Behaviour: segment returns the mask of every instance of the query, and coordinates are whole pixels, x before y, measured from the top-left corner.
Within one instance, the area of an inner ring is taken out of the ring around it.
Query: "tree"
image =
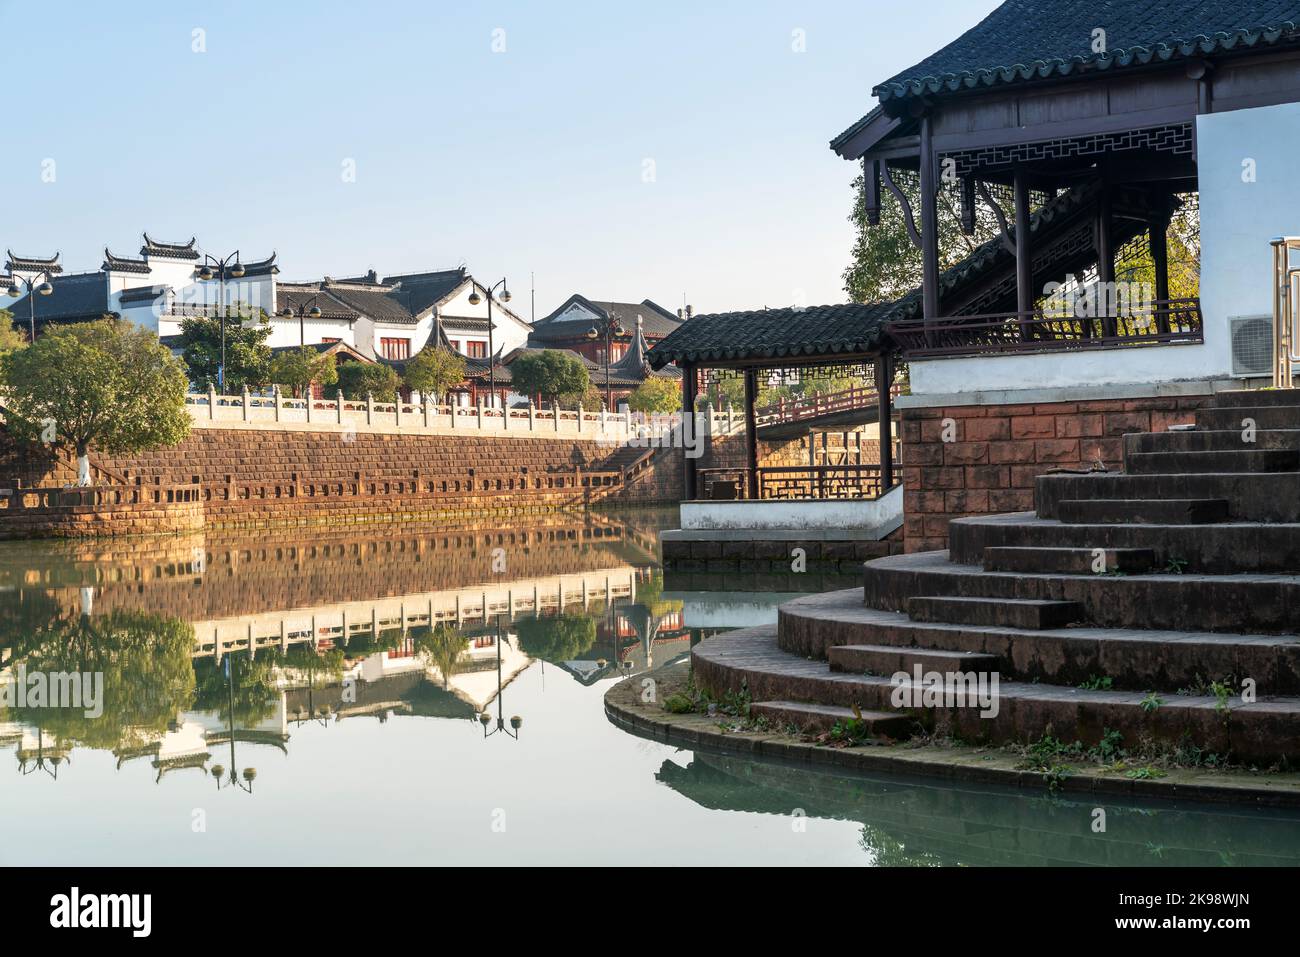
[[[186,381],[184,370],[153,333],[125,321],[106,320],[50,327],[34,344],[0,358],[0,378],[5,382],[9,429],[18,439],[70,449],[78,458],[78,484],[85,486],[91,483],[88,456],[91,449],[114,455],[175,445],[188,434],[191,420],[185,405]]]
[[[441,401],[450,389],[465,380],[466,366],[462,357],[445,349],[425,348],[407,362],[403,375],[403,381],[407,388],[417,391],[424,397]]]
[[[334,397],[341,390],[345,396],[354,399],[363,399],[369,393],[376,401],[387,402],[396,401],[397,392],[402,382],[395,371],[387,365],[379,363],[347,362],[338,367],[337,382],[336,386],[325,390],[327,396]]]
[[[519,356],[510,366],[515,390],[522,395],[539,395],[554,402],[561,396],[584,396],[591,383],[585,366],[576,356],[556,350],[543,350]]]
[[[272,351],[266,343],[272,331],[265,313],[259,311],[249,324],[244,322],[244,317],[229,316],[225,319],[226,329],[225,353],[226,360],[224,392],[239,393],[246,387],[254,389],[268,385],[271,379]],[[183,359],[189,371],[189,378],[201,389],[220,388],[219,373],[221,362],[221,334],[222,318],[204,315],[184,318],[181,324]]]
[[[855,199],[850,219],[857,229],[851,262],[843,274],[846,291],[853,301],[867,303],[890,302],[920,286],[922,281],[922,254],[909,237],[901,204],[890,191],[883,191],[879,225],[869,226],[866,216],[863,176],[858,176],[853,183]],[[1000,227],[992,210],[984,202],[977,203],[975,235],[968,236],[962,231],[958,190],[955,185],[945,185],[937,194],[939,255],[941,270],[956,264],[1000,232]],[[907,198],[919,228],[921,206],[918,174],[903,170],[891,170],[891,176]],[[1002,206],[1009,222],[1014,222],[1014,209],[1008,201]]]
[[[277,353],[272,360],[270,375],[271,382],[290,389],[293,396],[299,398],[306,397],[313,383],[325,386],[335,384],[339,378],[333,356],[321,354],[311,347],[303,346]]]
[[[9,353],[22,348],[27,344],[27,337],[12,325],[12,316],[9,310],[0,309],[0,358]]]
[[[673,413],[681,407],[681,385],[679,381],[665,378],[648,378],[627,397],[628,406],[632,411],[650,413]]]

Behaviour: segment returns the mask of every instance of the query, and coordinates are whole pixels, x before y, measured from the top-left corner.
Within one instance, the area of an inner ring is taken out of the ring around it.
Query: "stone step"
[[[1227,500],[1221,499],[1096,499],[1059,501],[1056,516],[1063,522],[1085,524],[1131,523],[1148,524],[1185,524],[1198,525],[1226,521],[1229,513]]]
[[[1057,504],[1064,500],[1091,499],[1223,499],[1230,503],[1230,513],[1233,520],[1245,522],[1300,523],[1300,472],[1223,474],[1217,473],[1170,475],[1130,475],[1116,472],[1106,473],[1041,475],[1035,479],[1035,501],[1039,516],[1058,519]],[[1164,524],[1183,524],[1182,519]]]
[[[906,609],[910,619],[921,622],[944,622],[957,624],[1003,626],[1030,629],[1059,628],[1081,619],[1082,609],[1077,602],[1046,599],[1028,599],[995,597],[954,597],[931,595],[921,595],[907,598]]]
[[[1138,574],[1152,571],[1156,561],[1156,551],[1147,548],[1030,547],[987,547],[983,554],[983,566],[986,571],[1054,573],[1069,574],[1101,574],[1117,572],[1128,574]]]
[[[1202,408],[1195,413],[1197,428],[1208,430],[1234,430],[1241,431],[1253,425],[1255,429],[1287,430],[1300,428],[1300,408],[1293,406],[1265,406],[1254,407]]]
[[[1216,408],[1268,407],[1280,406],[1287,407],[1300,407],[1300,389],[1247,389],[1243,390],[1227,390],[1216,393],[1211,407]]]
[[[1284,449],[1240,449],[1236,450],[1155,452],[1125,455],[1125,469],[1130,474],[1244,473],[1293,472],[1300,468],[1300,451]]]
[[[836,725],[859,719],[864,723],[865,737],[886,738],[892,740],[901,740],[910,736],[915,722],[907,714],[896,711],[860,711],[856,716],[851,707],[839,705],[822,705],[795,701],[776,700],[751,703],[750,712],[751,717],[763,717],[776,726],[793,725],[803,732],[820,733],[829,731]]]
[[[1300,429],[1263,429],[1254,431],[1253,442],[1246,442],[1242,428],[1226,430],[1204,430],[1170,431],[1151,433],[1131,433],[1123,436],[1123,449],[1126,457],[1136,453],[1230,451],[1274,449],[1300,450]]]
[[[952,672],[991,672],[999,670],[999,659],[996,655],[964,651],[904,647],[889,645],[854,644],[829,647],[826,656],[832,671],[890,676],[900,672],[912,673],[918,664],[923,671]]]
[[[1262,696],[1249,703],[1234,695],[1221,703],[1215,697],[1161,693],[1153,698],[1147,691],[1096,691],[1043,683],[999,680],[996,697],[985,698],[996,707],[996,714],[980,700],[949,701],[903,708],[925,731],[980,743],[1035,742],[1049,732],[1059,740],[1095,745],[1106,731],[1119,732],[1128,747],[1144,741],[1175,746],[1189,738],[1203,749],[1237,760],[1270,763],[1284,756],[1295,759],[1294,729],[1300,725],[1300,698]],[[762,703],[816,702],[818,706],[860,707],[865,710],[894,714],[897,688],[890,678],[830,672],[824,663],[784,652],[778,647],[774,627],[725,632],[705,640],[692,649],[693,674],[698,685],[715,696],[746,691]],[[907,682],[907,692],[920,691]]]
[[[864,601],[867,606],[889,611],[910,611],[909,601],[917,596],[959,596],[963,598],[1004,600],[1025,599],[1078,602],[1084,608],[1080,620],[1099,627],[1126,629],[1140,628],[1234,633],[1293,634],[1296,628],[1296,609],[1300,609],[1300,577],[1273,575],[1211,575],[1168,572],[1145,575],[1075,575],[987,572],[976,566],[951,563],[945,550],[898,555],[869,562],[864,567]]]
[[[1273,635],[1210,632],[1203,630],[1112,629],[1088,626],[1035,630],[1001,627],[912,622],[905,614],[864,607],[860,588],[804,596],[782,604],[779,613],[779,648],[801,658],[830,659],[833,648],[857,645],[905,649],[936,648],[994,656],[1000,661],[1002,674],[1020,680],[1077,686],[1098,676],[1111,678],[1115,689],[1174,691],[1232,675],[1253,677],[1261,694],[1300,695],[1300,638],[1293,634]]]
[[[1275,524],[1232,522],[1207,525],[1115,524],[1068,524],[1027,513],[999,515],[978,515],[955,520],[949,524],[950,555],[955,563],[977,565],[984,562],[988,548],[1070,549],[1149,550],[1155,554],[1154,570],[1161,571],[1171,568],[1190,573],[1226,574],[1241,573],[1300,574],[1300,524]]]

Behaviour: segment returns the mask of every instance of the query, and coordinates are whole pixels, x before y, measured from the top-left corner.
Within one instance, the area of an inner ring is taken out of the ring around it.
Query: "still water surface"
[[[0,680],[62,671],[103,674],[102,715],[15,702],[0,711],[0,813],[8,823],[0,864],[851,864],[1293,864],[1300,860],[1300,815],[1212,808],[1108,805],[1107,834],[1091,833],[1092,806],[1046,796],[827,774],[669,747],[621,732],[603,716],[602,697],[614,681],[685,657],[692,642],[718,628],[775,619],[776,595],[694,594],[663,587],[655,536],[674,516],[642,511],[619,516],[551,516],[508,527],[272,531],[86,544],[0,544]]]

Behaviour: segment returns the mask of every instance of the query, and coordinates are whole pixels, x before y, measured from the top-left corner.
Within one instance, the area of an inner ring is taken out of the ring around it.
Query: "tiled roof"
[[[48,258],[15,256],[11,250],[7,250],[8,258],[6,269],[11,274],[16,271],[37,271],[44,270],[52,274],[62,273],[63,268],[59,263],[60,253],[56,252],[53,256]]]
[[[276,313],[286,308],[293,310],[296,316],[298,309],[309,310],[314,305],[321,309],[322,318],[343,320],[351,322],[359,318],[359,313],[325,291],[320,283],[276,283]]]
[[[107,281],[101,271],[54,277],[51,283],[54,290],[49,296],[34,294],[35,315],[37,323],[87,321],[101,318],[108,312]],[[29,300],[33,294],[28,293],[8,307],[15,322],[26,322],[29,315]]]
[[[128,303],[153,302],[157,299],[169,288],[162,285],[152,285],[127,288],[120,293],[120,302],[124,305]]]
[[[792,307],[700,315],[694,317],[650,350],[649,360],[653,367],[661,368],[671,362],[690,362],[740,360],[756,358],[773,359],[805,355],[868,354],[877,351],[882,343],[884,322],[894,313],[894,303],[865,305],[850,303],[809,307]]]
[[[260,261],[240,263],[244,268],[245,274],[244,278],[278,274],[280,271],[275,262],[277,254],[273,251],[266,259]]]
[[[384,277],[385,285],[395,285],[399,287],[407,309],[414,314],[419,314],[445,300],[471,279],[463,266],[455,269]]]
[[[980,23],[923,61],[878,85],[872,92],[883,102],[893,97],[945,93],[1018,81],[1065,76],[1087,71],[1151,64],[1181,58],[1271,46],[1300,39],[1300,3],[1295,0],[1007,0]],[[1106,53],[1092,50],[1094,28],[1105,29]]]
[[[536,323],[531,338],[539,342],[545,342],[584,337],[591,322],[584,320],[560,320],[556,318],[576,302],[605,318],[615,313],[629,330],[637,315],[642,316],[644,332],[648,339],[657,340],[668,335],[682,324],[676,316],[651,300],[646,299],[639,303],[590,300],[579,294],[574,294],[553,312]]]
[[[126,272],[144,274],[150,273],[150,267],[145,260],[114,256],[106,246],[104,251],[105,259],[100,269],[105,272]]]
[[[327,280],[323,285],[328,293],[349,308],[377,322],[392,325],[414,325],[418,320],[407,308],[402,297],[395,288],[386,286],[372,286],[364,283],[346,282]]]
[[[158,258],[186,260],[199,260],[199,254],[195,249],[196,237],[192,237],[187,243],[171,243],[155,241],[147,233],[143,233],[144,243],[140,251],[140,255]]]

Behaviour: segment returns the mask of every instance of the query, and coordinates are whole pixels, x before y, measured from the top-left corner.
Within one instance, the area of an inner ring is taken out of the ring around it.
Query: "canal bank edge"
[[[799,736],[772,731],[720,730],[722,717],[695,713],[671,714],[660,705],[671,693],[685,689],[689,676],[689,661],[683,661],[620,681],[607,691],[604,700],[606,718],[626,732],[675,746],[860,773],[878,773],[999,785],[1041,793],[1049,791],[1044,772],[1020,768],[1021,758],[1000,750],[961,746],[862,745],[839,749],[801,740]],[[1130,779],[1102,768],[1078,767],[1070,775],[1053,777],[1052,790],[1075,797],[1093,793],[1099,797],[1175,801],[1180,800],[1261,807],[1300,808],[1300,772],[1272,773],[1171,768],[1160,778]],[[647,680],[654,681],[655,701],[645,703],[641,698]]]

